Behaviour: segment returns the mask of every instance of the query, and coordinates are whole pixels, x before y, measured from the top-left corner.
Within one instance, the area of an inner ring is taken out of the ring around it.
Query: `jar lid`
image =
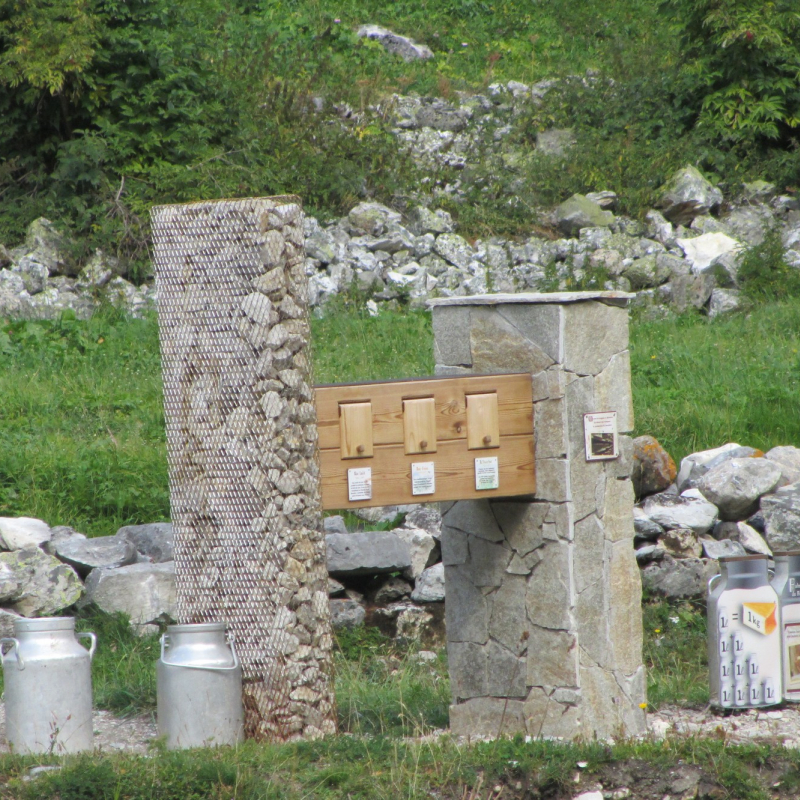
[[[800,550],[792,550],[790,551],[777,551],[773,552],[773,557],[795,557],[800,556]]]
[[[721,562],[729,563],[729,562],[752,561],[767,560],[768,556],[761,554],[753,554],[749,555],[722,556],[717,559]]]

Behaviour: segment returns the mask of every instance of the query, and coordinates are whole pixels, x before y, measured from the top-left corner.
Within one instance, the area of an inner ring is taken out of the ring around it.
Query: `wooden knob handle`
[[[460,434],[462,431],[462,427],[461,423],[458,423],[455,425],[455,429],[456,433]]]
[[[365,449],[364,445],[358,445],[356,449],[358,453],[362,453],[366,450]]]
[[[420,442],[420,446],[422,449],[426,449],[428,445],[428,444],[427,440],[423,440]]]
[[[488,444],[487,445],[491,443],[492,439],[491,435],[484,435],[483,440],[484,444]]]

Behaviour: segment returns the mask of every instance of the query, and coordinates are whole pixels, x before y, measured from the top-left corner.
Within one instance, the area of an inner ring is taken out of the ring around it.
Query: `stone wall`
[[[633,428],[628,345],[628,295],[610,292],[557,294],[490,295],[432,301],[437,375],[530,371],[533,383],[537,481],[536,496],[529,500],[463,501],[443,506],[442,553],[445,566],[447,648],[454,702],[451,708],[451,729],[460,735],[495,735],[502,732],[571,739],[643,734],[646,680],[642,663],[641,581],[632,549],[633,534],[630,438],[622,436],[618,460],[586,462],[584,449],[583,414],[594,411],[617,411],[620,434]]]
[[[320,498],[317,438],[309,346],[302,210],[296,198],[286,197],[162,206],[153,210],[155,250],[179,621],[184,622],[226,621],[234,634],[243,665],[247,734],[263,740],[322,735],[335,731],[330,665],[332,643]]]

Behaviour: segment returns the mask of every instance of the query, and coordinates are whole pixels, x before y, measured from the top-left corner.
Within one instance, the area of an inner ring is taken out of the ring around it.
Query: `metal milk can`
[[[226,636],[226,625],[222,623],[170,625],[161,638],[161,655],[157,667],[157,710],[159,735],[166,737],[167,748],[173,749],[237,744],[244,739],[244,715],[242,701],[242,671],[232,640]]]
[[[781,612],[781,637],[783,665],[783,698],[789,701],[800,702],[800,550],[781,553],[775,553],[776,570],[772,585],[778,595]]]
[[[93,744],[91,663],[96,647],[96,636],[92,633],[75,633],[75,620],[71,616],[14,620],[14,637],[0,639],[5,688],[6,734],[13,752],[23,754],[42,753],[65,754],[91,749]],[[90,647],[88,651],[77,640],[90,639]]]
[[[709,580],[708,616],[710,700],[713,705],[725,707],[750,707],[777,704],[782,700],[782,686],[780,640],[780,611],[777,594],[769,583],[766,555],[751,555],[720,558],[721,575]]]

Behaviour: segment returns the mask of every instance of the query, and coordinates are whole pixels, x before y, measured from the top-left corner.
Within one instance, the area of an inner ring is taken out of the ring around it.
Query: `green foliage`
[[[737,276],[742,292],[753,301],[776,300],[783,298],[800,296],[800,270],[789,266],[786,259],[779,229],[773,229],[767,233],[763,242],[750,248],[743,254]]]
[[[682,36],[685,60],[682,69],[686,93],[684,100],[698,113],[698,124],[719,138],[739,142],[762,137],[785,141],[800,128],[800,15],[794,0],[776,0],[766,3],[761,0],[666,0],[663,4]]]

